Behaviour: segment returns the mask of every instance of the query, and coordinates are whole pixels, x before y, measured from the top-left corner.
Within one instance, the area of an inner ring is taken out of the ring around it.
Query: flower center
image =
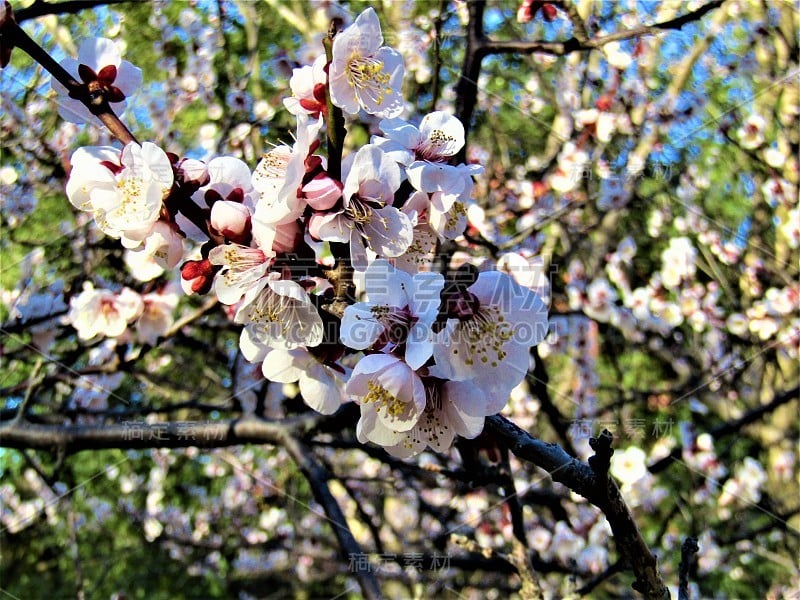
[[[356,196],[353,196],[345,210],[346,216],[354,222],[358,227],[370,223],[373,213],[373,208],[368,204]]]
[[[368,391],[367,395],[363,398],[363,403],[369,403],[374,402],[376,405],[376,412],[380,412],[383,408],[389,416],[399,416],[405,411],[405,403],[400,400],[374,379],[367,382]]]
[[[416,323],[417,319],[411,312],[409,306],[399,308],[387,305],[376,305],[370,309],[376,320],[384,326],[384,331],[379,338],[376,344],[382,347],[389,343],[396,345],[402,344],[406,342],[411,327]]]
[[[449,144],[455,142],[455,138],[447,134],[442,129],[436,129],[432,131],[427,139],[421,142],[415,150],[416,156],[418,160],[438,161],[442,161],[445,157],[442,153],[443,148]]]
[[[466,350],[467,356],[464,360],[465,364],[471,366],[475,364],[476,360],[481,364],[496,367],[508,354],[503,348],[512,337],[512,328],[496,306],[487,305],[479,308],[471,318],[462,320],[459,324],[455,335],[462,336],[463,342],[453,349],[454,354],[458,354],[458,348]]]
[[[391,78],[389,74],[383,71],[384,63],[381,61],[371,57],[359,57],[351,59],[348,63],[347,77],[349,85],[358,91],[370,95],[376,104],[379,105],[383,102],[385,95],[391,92],[387,85]]]

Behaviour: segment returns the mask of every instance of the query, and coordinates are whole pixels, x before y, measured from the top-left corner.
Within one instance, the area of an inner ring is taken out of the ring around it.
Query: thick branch
[[[696,539],[692,537],[687,537],[682,544],[681,559],[679,570],[679,600],[690,600],[689,587],[689,577],[695,555],[698,551],[699,547]]]
[[[612,529],[618,552],[636,576],[633,587],[647,598],[655,600],[668,599],[669,593],[658,571],[656,558],[650,551],[641,535],[635,522],[616,485],[611,478],[599,477],[590,466],[570,456],[558,445],[545,443],[533,437],[500,415],[487,417],[486,424],[498,438],[502,439],[516,456],[548,471],[554,480],[562,483],[588,500],[603,511]],[[606,479],[605,485],[600,484],[602,479]]]
[[[465,132],[469,132],[471,128],[471,122],[477,97],[477,83],[479,78],[482,60],[485,55],[484,47],[485,43],[483,16],[485,5],[484,0],[477,0],[468,4],[469,10],[469,20],[466,33],[466,46],[461,73],[456,89],[455,114],[464,126]],[[466,142],[454,159],[458,163],[466,162]]]
[[[114,424],[88,425],[42,425],[23,422],[9,422],[0,426],[0,447],[23,449],[58,450],[68,454],[86,450],[109,449],[176,448],[192,447],[215,448],[252,443],[280,444],[288,433],[301,435],[314,429],[322,418],[330,418],[314,413],[278,422],[269,422],[252,417],[212,422],[180,421],[149,423],[139,420]]]

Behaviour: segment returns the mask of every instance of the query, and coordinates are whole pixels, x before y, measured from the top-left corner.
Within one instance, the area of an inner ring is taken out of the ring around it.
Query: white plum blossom
[[[329,68],[330,93],[333,103],[347,113],[356,115],[361,107],[368,113],[384,118],[396,117],[403,111],[402,84],[404,73],[403,59],[398,51],[383,45],[383,38],[378,17],[371,7],[360,14],[353,24],[333,38],[333,58]]]
[[[89,86],[89,91],[94,93],[103,92],[111,107],[120,116],[126,108],[126,98],[135,93],[142,84],[142,71],[127,61],[122,60],[118,46],[114,41],[106,38],[90,38],[83,41],[79,47],[77,60],[69,56],[60,62],[61,66],[74,77]],[[61,117],[70,122],[79,124],[91,122],[101,125],[100,121],[80,101],[70,97],[67,89],[53,77],[50,87],[58,93],[58,112]]]
[[[442,111],[436,111],[425,116],[417,127],[399,118],[381,120],[379,126],[387,137],[373,136],[372,141],[399,163],[408,167],[415,160],[435,162],[445,162],[462,148],[465,142],[464,127],[460,120],[454,116]]]
[[[321,216],[314,227],[320,239],[327,241],[350,242],[351,254],[355,266],[361,270],[367,267],[362,240],[366,240],[368,247],[382,257],[398,257],[407,250],[413,239],[413,225],[408,216],[393,206],[395,191],[400,187],[401,175],[399,165],[374,145],[370,144],[361,148],[356,154],[345,180],[343,194],[343,206],[342,211]]]
[[[642,449],[636,446],[630,446],[622,451],[616,450],[611,458],[610,473],[624,485],[629,486],[633,484],[647,474],[646,459],[646,454]]]
[[[75,207],[92,213],[99,227],[108,235],[122,239],[126,247],[137,247],[151,232],[161,213],[163,199],[168,195],[173,184],[173,173],[170,161],[165,152],[153,143],[145,142],[141,145],[132,142],[126,145],[121,154],[113,147],[80,147],[71,157],[72,170],[66,188],[68,198]]]
[[[225,244],[214,247],[210,252],[208,258],[212,265],[223,266],[214,279],[214,290],[222,304],[234,305],[252,288],[258,285],[262,278],[267,275],[267,270],[271,266],[274,253],[261,251],[261,249],[248,247],[237,244]]]
[[[70,309],[66,319],[77,331],[79,339],[90,340],[97,336],[114,337],[119,337],[126,331],[128,324],[141,315],[144,305],[142,298],[138,293],[126,287],[121,290],[118,294],[110,290],[102,289],[95,289],[91,282],[86,282],[81,293],[70,300]]]
[[[421,379],[402,359],[386,354],[372,354],[364,357],[357,363],[346,386],[346,393],[361,406],[361,417],[357,426],[357,435],[361,441],[368,440],[383,446],[392,446],[401,442],[404,437],[402,433],[411,430],[416,424],[427,404],[425,388]]]
[[[252,175],[252,184],[258,195],[254,217],[255,223],[281,224],[295,220],[302,215],[306,207],[297,191],[301,188],[306,171],[305,163],[323,123],[322,117],[312,118],[300,113],[297,117],[297,131],[296,140],[291,148],[285,145],[277,146],[263,156]]]
[[[396,437],[400,438],[397,443],[385,446],[388,453],[400,458],[408,458],[418,454],[429,447],[436,451],[445,452],[451,447],[456,435],[470,439],[477,437],[483,429],[487,408],[486,398],[481,390],[467,381],[444,381],[433,378],[423,380],[426,393],[426,406],[414,427],[406,432],[397,432]],[[374,428],[366,439],[379,438]],[[377,422],[376,429],[381,428],[381,423]]]
[[[292,96],[283,100],[284,105],[289,112],[295,115],[306,114],[315,117],[326,110],[325,86],[327,82],[327,75],[325,71],[326,60],[324,55],[316,58],[313,64],[293,69],[293,73],[289,83],[292,91]]]
[[[623,71],[629,67],[633,60],[631,54],[621,49],[621,43],[616,41],[603,45],[602,49],[609,64],[615,68]]]
[[[579,130],[585,128],[593,133],[599,142],[604,143],[608,143],[611,139],[615,130],[615,115],[605,111],[601,111],[596,108],[590,108],[577,111],[574,116]]]
[[[694,247],[689,239],[685,237],[677,237],[670,240],[669,247],[662,254],[662,283],[669,289],[675,289],[680,286],[682,281],[689,280],[693,277],[696,271],[696,267],[695,263],[697,251]]]
[[[256,363],[261,362],[263,375],[267,380],[280,383],[292,383],[297,382],[304,402],[312,409],[322,414],[333,414],[346,399],[344,391],[347,372],[342,368],[319,359],[306,348],[299,347],[291,349],[265,347],[247,344],[242,346],[243,354],[248,361]]]
[[[445,327],[435,336],[434,351],[435,369],[431,369],[431,375],[455,381],[471,380],[487,394],[489,415],[499,411],[506,403],[511,390],[522,381],[530,366],[529,349],[543,340],[548,330],[547,307],[538,295],[517,283],[507,274],[496,271],[487,271],[479,274],[475,282],[464,290],[450,295],[446,298],[448,317]]]
[[[279,273],[270,273],[246,293],[242,304],[235,315],[235,322],[246,325],[240,337],[240,346],[244,354],[255,355],[258,351],[247,346],[259,346],[291,349],[303,346],[315,346],[321,343],[323,338],[323,327],[322,320],[307,293],[299,284],[293,281],[281,279]]]
[[[182,260],[184,251],[183,244],[183,238],[178,232],[174,224],[159,220],[153,226],[151,232],[143,239],[143,246],[139,252],[151,258],[159,266],[165,269],[172,269]]]
[[[172,287],[158,292],[145,294],[141,296],[143,303],[143,310],[136,322],[137,337],[140,342],[155,345],[159,337],[164,336],[172,325],[174,321],[173,314],[179,299],[178,295]]]
[[[395,348],[399,346],[405,346],[405,359],[409,366],[415,369],[422,367],[431,356],[433,352],[431,327],[439,311],[440,295],[445,280],[439,273],[425,272],[411,275],[390,265],[386,260],[379,259],[373,262],[365,272],[366,289],[368,300],[347,307],[342,318],[341,339],[346,346],[358,350],[363,350],[375,346]]]
[[[748,117],[743,125],[736,131],[740,146],[746,149],[756,149],[764,143],[764,134],[766,126],[766,121],[761,115],[753,114]]]

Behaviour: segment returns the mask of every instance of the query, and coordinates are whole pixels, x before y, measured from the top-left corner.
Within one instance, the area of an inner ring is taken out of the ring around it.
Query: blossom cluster
[[[240,352],[272,382],[297,383],[304,402],[316,411],[330,415],[349,399],[359,404],[358,439],[380,445],[396,456],[409,457],[429,448],[446,452],[457,434],[471,439],[481,432],[485,417],[501,410],[530,367],[530,348],[543,340],[549,327],[544,299],[505,272],[465,267],[442,275],[434,270],[438,244],[459,237],[466,227],[474,177],[484,172],[478,164],[452,164],[465,143],[464,126],[455,116],[436,110],[415,123],[402,119],[404,62],[400,52],[384,45],[378,16],[369,8],[333,38],[331,60],[321,55],[309,65],[294,69],[284,107],[297,118],[293,144],[271,148],[252,170],[240,159],[226,155],[205,161],[175,156],[149,142],[82,148],[73,154],[67,194],[73,206],[91,214],[100,230],[167,270],[180,265],[181,285],[188,294],[214,294],[241,327]],[[136,320],[141,340],[154,344],[167,313],[147,314],[148,301],[127,288],[118,293],[88,287],[72,301],[68,318],[83,340],[102,334],[115,338]],[[328,100],[341,119],[364,113],[378,119],[378,133],[342,159],[322,153],[321,136],[336,125]],[[114,55],[106,67],[98,57],[80,57],[79,73],[98,80],[116,100],[128,95],[113,86],[115,72],[135,73]],[[342,296],[341,273],[355,274],[360,299]],[[108,51],[107,43],[97,41],[93,47]],[[347,305],[337,310],[331,307],[344,299]],[[150,300],[151,313],[160,306]]]

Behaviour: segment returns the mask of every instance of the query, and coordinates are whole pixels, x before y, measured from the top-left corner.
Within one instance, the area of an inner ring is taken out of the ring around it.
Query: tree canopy
[[[0,244],[0,591],[19,598],[506,598],[791,598],[800,588],[800,477],[797,463],[800,329],[798,7],[787,1],[470,0],[345,2],[36,0],[6,3],[0,14],[2,132]]]

